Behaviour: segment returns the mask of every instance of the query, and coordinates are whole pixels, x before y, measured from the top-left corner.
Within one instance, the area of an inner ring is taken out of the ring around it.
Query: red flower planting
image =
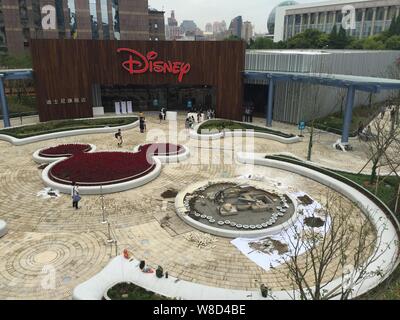
[[[97,152],[95,153],[81,153],[74,156],[57,164],[50,170],[49,175],[52,180],[65,184],[70,184],[75,181],[78,185],[87,185],[89,186],[113,184],[133,180],[145,175],[153,170],[155,166],[154,162],[149,163],[146,158],[146,153],[114,152]]]
[[[49,172],[49,176],[53,181],[65,184],[71,184],[75,181],[78,185],[85,186],[94,186],[114,184],[133,180],[146,175],[155,169],[156,165],[152,158],[152,155],[175,155],[183,152],[184,150],[182,146],[171,144],[147,144],[140,147],[138,153],[124,152],[101,152],[87,153],[88,150],[76,147],[79,145],[63,145],[44,150],[47,154],[60,156],[62,154],[70,152],[72,156],[69,158],[60,162],[53,166]],[[66,146],[75,146],[76,149],[72,148],[67,150]],[[46,150],[50,150],[51,154]]]
[[[39,152],[39,156],[44,157],[51,158],[64,157],[68,157],[79,153],[91,151],[91,146],[87,144],[62,144],[64,145],[59,145],[55,147],[44,149]]]
[[[146,144],[139,147],[139,151],[142,151],[149,154],[150,155],[168,156],[180,154],[184,152],[184,150],[182,146],[168,143],[155,143],[153,144]]]

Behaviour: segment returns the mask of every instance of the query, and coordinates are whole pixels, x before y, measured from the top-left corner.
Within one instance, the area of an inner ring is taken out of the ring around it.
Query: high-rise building
[[[326,2],[311,3],[300,5],[284,6],[276,8],[276,13],[274,21],[274,40],[276,42],[289,39],[295,35],[309,29],[316,29],[326,33],[330,33],[335,25],[338,28],[344,25],[349,35],[360,39],[380,33],[388,29],[393,18],[399,16],[400,12],[400,0],[331,0]]]
[[[28,0],[0,0],[0,51],[12,54],[19,54],[29,50],[29,40],[39,38],[72,39],[95,39],[136,40],[148,40],[150,36],[148,0]],[[56,11],[56,22],[55,29],[44,30],[42,24],[42,19],[49,14],[41,12],[45,5],[52,5]]]
[[[242,30],[242,36],[241,34],[242,39],[246,41],[247,42],[251,41],[250,40],[253,36],[253,26],[251,22],[250,21],[246,21],[243,23]]]
[[[182,33],[191,32],[196,33],[196,31],[198,28],[196,24],[193,20],[183,20],[183,21],[180,26]]]
[[[241,38],[242,34],[242,27],[243,23],[242,16],[238,16],[233,19],[232,20],[229,27],[229,30],[233,36],[235,36],[239,38]]]
[[[155,41],[164,40],[166,39],[166,35],[164,17],[164,11],[159,11],[155,9],[149,9],[149,39]]]
[[[207,23],[205,27],[205,32],[208,33],[212,33],[213,31],[213,25],[211,23]]]
[[[168,26],[174,27],[178,26],[178,23],[176,19],[175,18],[175,14],[174,10],[171,11],[171,15],[168,19]]]

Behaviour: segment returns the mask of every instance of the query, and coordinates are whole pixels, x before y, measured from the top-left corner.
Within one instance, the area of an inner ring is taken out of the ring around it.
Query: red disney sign
[[[125,52],[129,54],[129,59],[123,62],[121,66],[131,74],[142,74],[147,72],[164,73],[171,73],[178,76],[178,81],[182,83],[183,77],[191,70],[191,65],[188,63],[177,61],[165,61],[159,60],[155,61],[159,54],[154,51],[149,51],[146,56],[145,56],[135,50],[127,48],[119,48],[117,51],[118,53]]]

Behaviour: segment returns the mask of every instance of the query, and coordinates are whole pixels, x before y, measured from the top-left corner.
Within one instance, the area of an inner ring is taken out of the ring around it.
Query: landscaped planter
[[[143,185],[156,178],[161,171],[161,163],[166,162],[179,161],[180,157],[188,157],[189,151],[185,146],[169,144],[155,144],[155,146],[150,144],[136,148],[137,152],[93,152],[97,148],[92,145],[62,145],[51,148],[42,149],[35,152],[34,157],[35,161],[39,163],[52,163],[42,171],[42,178],[46,185],[63,193],[70,193],[74,181],[79,187],[81,194],[88,194],[111,193],[123,191]]]

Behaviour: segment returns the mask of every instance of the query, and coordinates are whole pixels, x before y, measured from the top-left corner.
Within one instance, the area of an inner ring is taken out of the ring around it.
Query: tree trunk
[[[377,175],[377,169],[378,161],[376,160],[374,160],[372,164],[372,170],[370,180],[371,185],[375,180]]]

